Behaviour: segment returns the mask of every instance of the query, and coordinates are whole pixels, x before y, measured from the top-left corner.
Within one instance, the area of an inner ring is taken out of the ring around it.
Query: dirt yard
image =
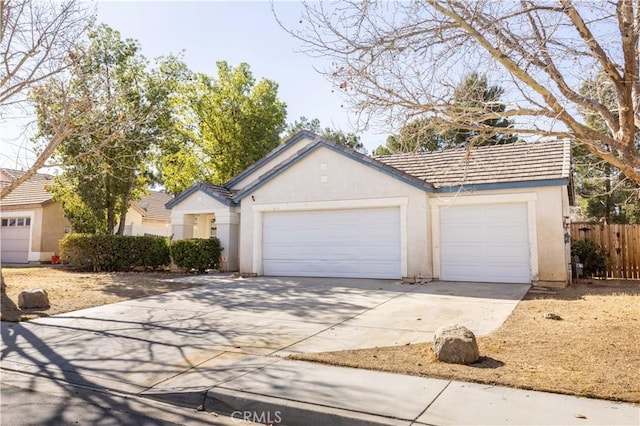
[[[491,335],[477,339],[481,356],[480,362],[467,366],[441,363],[435,360],[431,343],[420,343],[397,347],[389,347],[300,355],[293,358],[344,366],[507,386],[621,401],[640,402],[640,282],[592,281],[573,286],[553,294],[528,294],[501,328]],[[542,318],[547,311],[561,315],[562,320],[556,321]]]
[[[20,321],[93,307],[192,287],[197,284],[166,282],[167,279],[180,276],[180,274],[167,272],[94,273],[76,272],[60,267],[27,267],[23,268],[3,268],[2,272],[7,286],[6,295],[2,294],[1,315],[2,321]],[[33,310],[23,311],[18,308],[18,294],[25,289],[43,289],[47,291],[51,307],[45,310]]]

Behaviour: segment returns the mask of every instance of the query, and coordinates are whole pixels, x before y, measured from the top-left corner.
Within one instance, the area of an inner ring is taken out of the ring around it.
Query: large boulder
[[[48,308],[50,305],[48,297],[46,290],[40,289],[33,290],[26,290],[21,292],[18,297],[18,305],[20,309],[31,309]]]
[[[465,364],[470,364],[479,360],[479,351],[475,336],[468,328],[458,325],[449,325],[438,328],[435,333],[434,340],[434,350],[437,360],[448,363]]]

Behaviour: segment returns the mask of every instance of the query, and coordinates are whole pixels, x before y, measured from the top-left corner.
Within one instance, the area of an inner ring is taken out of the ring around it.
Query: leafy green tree
[[[517,136],[503,130],[511,127],[512,123],[505,117],[500,115],[506,111],[506,105],[500,101],[505,89],[497,85],[489,86],[486,74],[472,73],[464,79],[454,92],[453,105],[449,114],[452,123],[460,123],[460,127],[453,126],[437,129],[444,148],[450,148],[465,147],[470,144],[478,146],[497,144],[505,144],[517,142]]]
[[[194,183],[194,176],[202,178],[203,172],[197,168],[201,165],[196,161],[197,156],[192,153],[193,141],[199,138],[198,120],[191,103],[195,98],[195,92],[198,75],[189,69],[180,56],[169,55],[157,59],[157,67],[150,71],[152,83],[149,88],[153,93],[156,99],[162,99],[162,107],[158,112],[158,124],[164,131],[157,137],[153,155],[154,167],[150,169],[153,183],[163,185],[170,183],[184,189]],[[173,192],[180,192],[180,189]]]
[[[77,191],[78,186],[77,182],[71,182],[68,177],[56,178],[54,186],[50,190],[54,188],[54,200],[60,203],[66,217],[72,225],[75,232],[82,233],[93,234],[97,233],[101,234],[105,234],[109,232],[105,218],[104,210],[96,210],[87,205]]]
[[[417,119],[402,127],[400,131],[397,135],[391,135],[387,137],[386,144],[375,149],[375,156],[403,153],[418,152],[429,152],[438,150],[444,143],[438,135],[437,131],[429,126],[428,119]]]
[[[609,223],[640,223],[640,184],[629,179],[618,169],[603,160],[583,145],[575,144],[572,149],[576,187],[582,214],[589,218],[601,219]],[[604,73],[600,72],[592,79],[585,80],[581,89],[581,95],[596,99],[611,110],[615,109],[616,102],[615,95],[615,89]],[[587,125],[594,130],[605,133],[609,131],[602,118],[586,109],[580,109]],[[613,148],[600,143],[599,148],[605,152]],[[640,131],[636,130],[636,144],[640,148]]]
[[[163,177],[163,183],[170,192],[177,193],[199,180],[220,184],[228,180],[262,157],[280,143],[279,134],[285,129],[286,104],[277,98],[278,85],[273,80],[263,79],[256,82],[247,63],[242,63],[235,68],[222,61],[217,63],[217,79],[203,74],[192,74],[173,63],[174,70],[183,76],[175,81],[179,88],[172,100],[174,138],[165,142],[158,167]]]
[[[506,117],[501,115],[506,111],[506,105],[500,100],[505,90],[497,85],[490,86],[486,75],[472,73],[463,80],[456,88],[449,106],[443,113],[449,118],[445,120],[436,120],[429,118],[418,118],[406,124],[397,135],[390,135],[387,139],[385,146],[380,146],[375,150],[376,155],[384,155],[411,152],[428,152],[443,149],[466,147],[470,145],[479,146],[497,144],[504,144],[517,142],[517,135],[503,131],[513,125]]]
[[[56,198],[60,200],[67,216],[75,227],[91,232],[112,233],[116,227],[120,235],[124,229],[124,220],[130,202],[141,196],[148,186],[149,178],[147,170],[155,142],[163,133],[160,119],[163,108],[163,94],[153,89],[154,85],[150,74],[146,71],[147,61],[141,54],[139,43],[132,39],[122,40],[119,32],[101,24],[89,32],[89,43],[70,54],[72,87],[78,98],[87,100],[78,110],[56,103],[58,86],[44,85],[34,92],[40,137],[47,141],[55,131],[56,111],[67,114],[72,122],[71,131],[58,148],[55,158],[64,165],[63,171],[51,188]],[[103,125],[90,132],[74,132],[72,127],[83,128],[85,121],[95,114],[85,114],[87,109],[101,111]]]
[[[300,118],[292,123],[288,126],[282,139],[283,141],[287,140],[300,130],[307,130],[337,143],[353,149],[366,155],[367,151],[360,139],[360,136],[354,133],[347,133],[340,130],[327,127],[323,128],[321,125],[320,120],[316,118],[310,120],[302,115]]]
[[[291,138],[295,133],[302,130],[306,130],[322,136],[323,131],[320,120],[316,118],[310,119],[302,115],[301,117],[288,125],[282,137],[282,141],[284,142]]]

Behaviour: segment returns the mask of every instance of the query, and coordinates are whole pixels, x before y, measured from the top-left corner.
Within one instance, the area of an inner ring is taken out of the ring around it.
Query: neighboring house
[[[125,226],[124,235],[152,235],[168,237],[171,236],[171,225],[170,210],[164,206],[171,201],[172,196],[164,192],[157,191],[153,191],[148,195],[136,202],[132,202],[125,219]]]
[[[519,283],[539,282],[549,285],[565,285],[569,279],[569,248],[567,234],[570,198],[570,148],[568,140],[481,147],[420,154],[405,154],[371,158],[306,131],[302,131],[222,186],[197,182],[170,202],[174,238],[218,236],[224,248],[222,269],[260,275],[292,276],[352,277]]]
[[[0,201],[0,262],[5,263],[31,263],[48,262],[59,249],[58,241],[73,229],[65,216],[59,203],[53,200],[53,196],[46,187],[53,182],[53,176],[45,174],[36,174],[18,187]],[[148,235],[171,236],[170,213],[163,205],[172,199],[168,194],[160,192],[153,192],[138,202],[132,203],[126,217],[125,235]],[[8,184],[25,172],[9,169],[0,169],[0,185]]]
[[[71,225],[66,219],[60,205],[52,200],[52,195],[47,189],[47,185],[52,184],[53,176],[45,174],[37,174],[19,186],[4,198],[0,200],[0,236],[1,240],[0,259],[1,263],[21,263],[50,261],[52,256],[59,251],[58,241],[71,230]],[[25,172],[8,169],[0,169],[0,184],[5,185],[22,175]]]

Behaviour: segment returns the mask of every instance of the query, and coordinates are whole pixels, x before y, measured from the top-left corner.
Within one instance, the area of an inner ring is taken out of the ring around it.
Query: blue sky
[[[320,58],[313,58],[303,53],[301,43],[283,30],[275,20],[270,2],[171,1],[161,2],[98,2],[98,22],[103,22],[120,31],[123,37],[131,37],[140,41],[143,54],[150,58],[184,51],[184,60],[192,70],[215,76],[217,61],[224,60],[234,66],[244,61],[249,64],[256,78],[267,78],[279,83],[279,96],[287,105],[287,121],[292,122],[301,116],[320,119],[322,125],[338,128],[345,131],[355,131],[355,118],[343,106],[344,100],[339,90],[335,91],[330,82],[313,67],[321,69],[328,63]],[[272,4],[282,23],[291,28],[299,26],[301,6],[299,2],[282,1]],[[370,151],[385,141],[387,135],[362,134],[363,142]]]
[[[279,84],[279,98],[287,104],[287,122],[292,122],[301,116],[320,119],[323,126],[338,128],[347,132],[355,130],[355,118],[343,106],[344,100],[338,89],[334,92],[331,83],[313,68],[323,68],[327,63],[320,58],[313,58],[303,54],[301,43],[285,32],[277,23],[273,15],[270,2],[168,1],[99,1],[97,5],[97,22],[107,24],[120,32],[123,38],[134,38],[140,42],[143,54],[150,59],[184,51],[184,60],[192,70],[215,76],[217,61],[225,60],[234,67],[243,61],[249,64],[256,79],[265,78],[273,80]],[[6,137],[9,132],[6,127],[0,140],[0,166],[22,168],[28,165],[30,155],[23,149],[18,153],[19,143]],[[301,6],[299,2],[282,2],[273,3],[279,18],[286,25],[294,28],[299,25]],[[364,133],[361,138],[369,152],[385,141],[387,134]]]

